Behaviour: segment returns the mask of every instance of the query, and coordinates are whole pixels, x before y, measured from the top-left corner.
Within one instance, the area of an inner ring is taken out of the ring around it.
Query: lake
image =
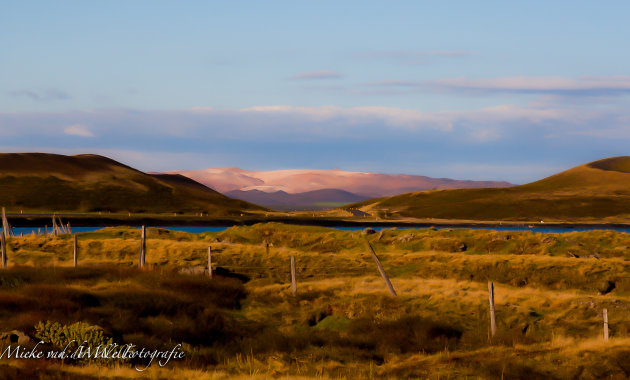
[[[564,233],[580,231],[607,230],[612,230],[620,232],[630,233],[630,228],[608,227],[577,228],[561,227],[552,227],[548,228],[542,227],[535,228],[527,227],[463,227],[441,226],[436,226],[435,229],[470,229],[481,230],[485,229],[499,231],[531,231],[537,233]],[[159,228],[192,233],[213,232],[222,231],[230,227],[220,226],[156,226]],[[17,236],[21,233],[25,234],[37,233],[38,227],[17,227],[12,230]],[[72,227],[72,232],[90,232],[98,230],[105,227],[78,227]],[[365,229],[365,226],[354,226],[348,227],[346,226],[330,227],[341,230],[354,231]],[[380,230],[392,227],[388,226],[369,226],[375,230]],[[411,228],[425,229],[431,227],[404,227]],[[45,231],[42,225],[41,234]]]

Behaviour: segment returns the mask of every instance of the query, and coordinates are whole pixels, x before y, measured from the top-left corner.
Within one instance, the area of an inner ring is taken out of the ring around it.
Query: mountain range
[[[210,169],[217,188],[230,189],[225,193],[235,197],[252,199],[253,203],[274,205],[275,209],[317,208],[340,206],[387,220],[414,219],[445,219],[506,221],[513,220],[536,221],[625,222],[630,219],[630,156],[609,158],[581,165],[535,182],[519,186],[475,188],[471,186],[500,186],[508,183],[460,181],[414,176],[318,170],[288,170],[269,172],[249,172],[238,169]],[[258,218],[267,209],[245,201],[228,197],[208,187],[195,175],[192,179],[180,174],[169,173],[157,174],[145,173],[105,157],[94,155],[69,156],[41,153],[0,153],[0,203],[11,212],[120,212],[138,214],[203,213],[211,216],[235,219],[242,216]],[[429,185],[431,189],[364,200],[375,194],[401,191],[413,183]],[[439,185],[465,188],[433,189]],[[366,189],[365,194],[360,195],[344,188],[356,191]],[[325,188],[335,185],[342,188]],[[252,173],[262,173],[258,178]]]
[[[328,170],[292,169],[268,171],[250,171],[237,168],[212,168],[200,170],[168,172],[172,174],[181,174],[229,196],[272,208],[289,210],[310,209],[318,209],[340,206],[349,203],[410,192],[434,189],[478,188],[513,186],[509,182],[457,180],[445,178],[434,178],[416,175],[392,174],[344,171],[336,169]]]

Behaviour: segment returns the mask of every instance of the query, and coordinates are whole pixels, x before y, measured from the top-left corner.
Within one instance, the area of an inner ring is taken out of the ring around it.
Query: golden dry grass
[[[324,378],[482,378],[622,378],[630,376],[630,370],[623,359],[629,356],[630,298],[627,279],[630,241],[628,234],[612,232],[586,232],[566,234],[534,234],[527,232],[500,232],[461,230],[389,230],[368,236],[388,272],[399,295],[396,299],[389,296],[359,232],[330,230],[325,228],[266,224],[235,228],[218,233],[191,234],[150,229],[147,259],[157,276],[169,276],[175,268],[206,265],[207,247],[212,246],[214,265],[251,278],[244,286],[247,293],[238,310],[225,310],[225,316],[247,332],[218,347],[192,345],[191,362],[176,363],[165,368],[153,367],[143,374],[149,378]],[[98,270],[100,265],[137,266],[138,230],[119,228],[80,235],[80,265]],[[11,238],[10,263],[39,267],[70,266],[72,260],[69,237],[48,238],[40,237]],[[146,284],[133,278],[112,278],[95,276],[94,280],[84,279],[66,284],[68,288],[98,296],[124,287],[130,295],[145,290]],[[96,374],[102,378],[133,378],[139,376],[131,368],[100,368],[49,364],[49,370],[78,377]],[[487,280],[494,280],[498,330],[497,337],[489,338]],[[289,256],[297,256],[298,294],[292,297],[289,284]],[[601,311],[605,307],[609,312],[611,340],[603,343]],[[600,281],[614,279],[618,287],[608,294],[598,295]],[[175,317],[151,316],[142,320],[154,329]],[[220,359],[216,363],[203,362],[209,353]],[[268,252],[261,243],[265,240],[271,244]],[[23,362],[6,363],[2,365],[23,366]],[[586,254],[596,253],[599,258],[589,258]],[[467,248],[458,253],[462,242]]]

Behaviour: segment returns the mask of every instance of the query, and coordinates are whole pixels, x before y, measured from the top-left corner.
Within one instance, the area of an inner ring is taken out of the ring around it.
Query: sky
[[[103,154],[145,171],[187,170],[214,167],[239,167],[250,170],[305,168],[412,174],[461,179],[496,180],[526,183],[587,162],[611,156],[630,155],[630,30],[628,1],[239,1],[0,1],[0,152],[49,152],[65,154]]]

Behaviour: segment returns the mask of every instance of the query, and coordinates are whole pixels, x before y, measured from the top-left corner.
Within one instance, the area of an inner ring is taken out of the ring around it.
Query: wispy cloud
[[[317,71],[306,72],[300,73],[293,76],[289,79],[296,80],[318,80],[335,79],[339,79],[343,78],[343,75],[337,72],[328,70],[321,70]]]
[[[61,90],[53,88],[37,91],[25,89],[12,91],[8,94],[15,98],[23,97],[28,98],[32,100],[39,101],[66,100],[71,98],[69,94]]]
[[[75,125],[71,125],[64,128],[64,133],[68,135],[78,136],[83,137],[95,137],[95,136],[86,126],[79,124],[73,124]]]
[[[536,77],[519,76],[515,77],[487,78],[481,79],[453,78],[429,81],[395,80],[385,80],[367,83],[368,86],[378,87],[415,88],[425,90],[437,90],[472,93],[516,93],[545,94],[585,96],[617,95],[630,93],[630,76],[584,76],[575,78],[555,77]]]
[[[249,141],[264,140],[275,140],[355,138],[378,136],[386,136],[392,132],[414,134],[434,131],[468,138],[472,141],[496,140],[509,136],[518,128],[538,128],[538,134],[544,134],[545,129],[589,130],[605,121],[610,128],[626,126],[627,122],[623,117],[625,111],[586,109],[580,106],[570,107],[521,106],[506,104],[469,110],[456,110],[425,112],[419,110],[380,106],[340,107],[336,106],[302,107],[285,105],[257,106],[239,109],[219,109],[208,107],[197,107],[189,109],[164,111],[154,110],[110,109],[53,113],[36,113],[0,114],[0,132],[10,131],[12,136],[55,135],[61,131],[66,134],[86,137],[99,136],[99,141],[128,141],[134,136],[142,136],[147,139],[170,141],[176,139],[193,142],[212,138]]]
[[[138,164],[149,170],[179,169],[188,167],[237,166],[257,169],[290,167],[323,168],[345,167],[361,171],[386,170],[422,174],[422,169],[435,164],[442,165],[464,163],[520,165],[525,163],[545,167],[551,158],[556,162],[586,162],[607,156],[627,154],[627,147],[630,140],[626,101],[619,97],[618,105],[604,107],[564,106],[555,103],[522,106],[507,104],[476,109],[424,112],[416,109],[376,106],[350,107],[327,106],[315,107],[299,107],[287,105],[258,106],[238,109],[220,109],[207,107],[173,110],[106,109],[47,113],[0,113],[0,131],[4,145],[26,151],[39,150],[58,151],[79,149],[83,152],[125,151],[130,164]],[[490,172],[493,166],[480,166],[474,170],[476,179],[490,178],[521,182],[527,179],[536,179],[535,170],[525,179],[505,169],[505,176]],[[444,172],[430,174],[460,178],[471,178],[454,166]],[[168,163],[163,152],[170,152],[176,162]]]

